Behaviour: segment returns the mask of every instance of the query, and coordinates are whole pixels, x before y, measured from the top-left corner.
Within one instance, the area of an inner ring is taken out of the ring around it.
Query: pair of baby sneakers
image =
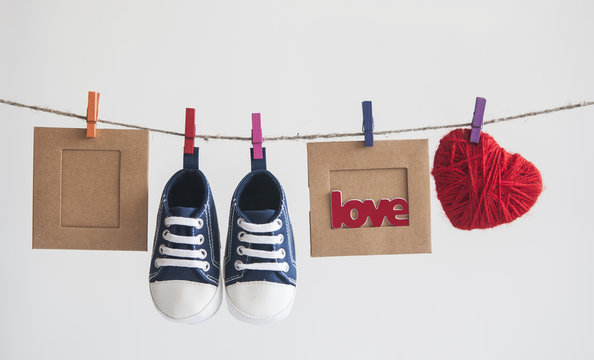
[[[227,240],[224,258],[222,263],[218,224],[214,201],[207,179],[198,166],[198,148],[194,148],[193,154],[184,154],[184,168],[175,173],[165,186],[159,207],[149,278],[150,292],[156,308],[169,319],[187,323],[198,323],[209,318],[218,310],[223,298],[223,280],[229,309],[235,317],[250,323],[267,323],[285,318],[291,310],[296,291],[296,267],[293,237],[284,191],[276,177],[266,169],[265,158],[256,160],[252,157],[252,170],[241,180],[232,198]]]

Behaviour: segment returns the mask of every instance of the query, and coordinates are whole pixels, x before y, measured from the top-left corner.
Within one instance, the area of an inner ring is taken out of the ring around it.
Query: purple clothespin
[[[263,159],[262,147],[263,137],[262,138],[261,120],[260,113],[252,113],[252,134],[253,156],[254,159]]]
[[[374,122],[372,114],[372,101],[362,101],[363,117],[363,128],[364,134],[365,146],[369,147],[373,147],[373,138]]]
[[[481,130],[483,126],[483,120],[486,102],[486,98],[477,97],[476,99],[473,117],[471,134],[470,135],[470,142],[473,143],[478,144],[480,139]]]

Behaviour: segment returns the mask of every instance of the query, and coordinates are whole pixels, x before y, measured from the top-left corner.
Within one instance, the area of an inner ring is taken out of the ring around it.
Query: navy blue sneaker
[[[218,225],[213,197],[206,177],[198,168],[198,148],[194,148],[194,154],[184,155],[184,168],[174,174],[165,186],[161,200],[157,221],[149,278],[149,285],[152,298],[157,309],[169,319],[189,323],[198,323],[211,317],[219,308],[222,298],[222,286],[220,286],[220,245]]]
[[[296,292],[296,262],[293,235],[284,191],[278,180],[265,167],[265,160],[252,162],[252,171],[245,176],[238,186],[233,196],[231,205],[229,227],[225,256],[225,281],[228,304],[231,313],[240,320],[252,323],[267,323],[285,318],[290,312]]]

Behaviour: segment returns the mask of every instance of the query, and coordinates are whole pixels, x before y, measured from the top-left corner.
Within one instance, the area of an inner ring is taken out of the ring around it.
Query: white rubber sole
[[[222,289],[223,287],[223,283],[219,282],[215,295],[203,310],[196,314],[183,318],[173,318],[167,315],[160,310],[153,300],[153,303],[161,315],[167,319],[178,323],[193,324],[197,324],[202,322],[208,319],[214,315],[218,310],[222,302],[223,293]]]
[[[230,299],[226,291],[225,290],[229,312],[237,319],[244,322],[257,325],[270,324],[284,319],[290,314],[295,298],[295,293],[287,307],[280,312],[271,317],[264,318],[251,316],[237,309]]]

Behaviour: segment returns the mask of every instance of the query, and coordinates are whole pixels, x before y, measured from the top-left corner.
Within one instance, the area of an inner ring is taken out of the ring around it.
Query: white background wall
[[[163,320],[151,303],[147,282],[150,253],[142,252],[31,250],[33,126],[83,127],[83,121],[0,105],[1,208],[0,289],[0,359],[225,359],[368,358],[432,359],[594,359],[594,275],[592,223],[592,136],[594,107],[585,108],[485,127],[507,150],[520,153],[541,169],[545,189],[531,212],[514,222],[491,230],[464,232],[451,227],[432,189],[433,254],[326,258],[309,257],[307,163],[305,142],[268,142],[269,166],[286,188],[296,237],[299,266],[298,296],[291,316],[279,324],[257,327],[237,322],[224,307],[210,320],[194,327]],[[475,96],[487,97],[486,119],[594,99],[594,4],[590,1],[244,1],[0,1],[0,97],[85,114],[88,90],[101,91],[99,118],[183,132],[185,106],[197,107],[198,133],[249,136],[251,112],[262,112],[264,136],[361,130],[361,100],[372,100],[377,130],[471,121]],[[249,143],[201,140],[201,166],[211,182],[224,235],[231,193],[249,167]],[[152,133],[150,137],[148,240],[151,247],[159,195],[169,176],[181,166],[182,138]],[[388,137],[392,139],[429,138],[431,159],[444,130]]]

